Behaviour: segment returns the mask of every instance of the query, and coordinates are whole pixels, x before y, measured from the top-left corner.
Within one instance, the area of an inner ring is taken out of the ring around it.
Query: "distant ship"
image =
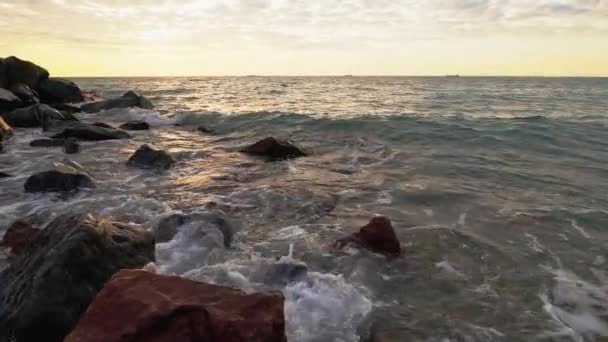
[[[455,75],[447,75],[444,77],[449,78],[458,78],[461,76],[457,74],[453,74]]]

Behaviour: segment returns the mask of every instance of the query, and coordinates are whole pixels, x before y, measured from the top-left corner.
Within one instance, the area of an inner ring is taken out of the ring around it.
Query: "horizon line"
[[[336,75],[332,74],[320,75],[299,75],[295,74],[291,75],[287,74],[284,75],[280,74],[238,74],[236,75],[163,75],[159,76],[149,75],[132,75],[128,76],[124,75],[86,76],[70,76],[58,75],[55,77],[68,78],[197,78],[220,77],[293,77],[339,77],[344,78],[385,77],[404,78],[408,77],[413,78],[468,78],[608,78],[608,75],[464,75],[460,74],[430,75],[384,75],[380,74],[374,75],[362,75],[350,74]]]

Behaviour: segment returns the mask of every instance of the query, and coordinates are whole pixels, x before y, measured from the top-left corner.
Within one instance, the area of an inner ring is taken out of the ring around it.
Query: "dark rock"
[[[88,103],[81,106],[81,109],[85,112],[90,113],[94,113],[115,108],[119,108],[138,107],[145,109],[154,109],[154,107],[149,100],[144,97],[137,94],[135,92],[129,91],[119,98],[111,99],[103,101]]]
[[[11,175],[3,172],[0,172],[0,179],[7,178],[13,177]],[[0,152],[1,150],[1,143],[0,145]]]
[[[65,140],[65,144],[63,145],[64,149],[65,154],[74,154],[80,152],[80,146],[76,139],[72,138],[69,138]]]
[[[0,341],[14,340],[19,342],[39,341],[60,342],[76,325],[90,303],[115,272],[127,268],[139,268],[154,260],[154,241],[152,235],[143,230],[122,224],[105,221],[100,221],[89,215],[62,215],[56,218],[43,229],[22,256],[13,262],[1,276],[0,301]]]
[[[148,123],[143,121],[132,121],[124,124],[119,127],[120,128],[124,130],[148,130],[150,127]]]
[[[77,190],[83,188],[95,188],[95,185],[89,176],[83,174],[67,173],[56,171],[47,171],[35,174],[29,177],[24,185],[25,191],[29,193],[42,192],[67,192]]]
[[[76,103],[84,101],[83,95],[79,87],[73,82],[69,80],[61,78],[49,78],[41,81],[38,88],[41,98],[44,102],[53,104],[58,103]]]
[[[213,130],[201,125],[202,126],[198,126],[197,129],[198,131],[207,134],[211,134],[215,133],[214,130]]]
[[[73,332],[66,338],[65,342],[155,342],[184,341],[227,342],[288,342],[285,334],[284,297],[279,291],[260,292],[248,294],[237,289],[207,284],[173,276],[159,275],[140,270],[124,270],[114,275],[95,299]]]
[[[5,89],[0,88],[0,115],[3,112],[7,112],[25,106],[21,99],[11,92]]]
[[[223,244],[226,248],[230,247],[232,239],[236,231],[234,226],[226,217],[224,213],[219,210],[212,210],[207,212],[188,214],[172,214],[163,218],[157,223],[153,229],[156,241],[160,243],[168,242],[174,238],[181,226],[188,224],[196,223],[199,234],[192,234],[201,237],[211,230],[216,229],[223,235]]]
[[[384,217],[374,217],[368,224],[360,229],[360,231],[346,238],[339,240],[335,243],[335,247],[342,248],[347,244],[352,243],[370,250],[373,252],[383,254],[389,256],[397,256],[401,254],[401,247],[390,220]]]
[[[247,154],[266,157],[272,160],[282,160],[296,158],[306,156],[307,154],[303,152],[291,142],[285,139],[279,139],[272,137],[268,137],[252,145],[242,149],[241,152]]]
[[[5,122],[1,116],[0,118],[0,143],[4,140],[10,139],[9,138],[13,136],[13,131],[12,127]]]
[[[4,120],[13,127],[41,127],[45,128],[49,126],[52,121],[66,121],[67,119],[62,113],[47,105],[43,104],[37,104],[24,108],[18,109],[3,115]]]
[[[78,123],[67,128],[62,132],[53,136],[52,139],[60,139],[75,138],[80,140],[91,141],[126,139],[131,138],[129,134],[122,130],[112,129],[84,123]]]
[[[64,146],[66,140],[62,139],[36,139],[30,142],[30,147],[59,147]]]
[[[56,104],[52,104],[52,107],[58,110],[64,114],[73,114],[83,112],[80,108],[73,105],[62,103],[57,104],[56,102]]]
[[[11,253],[15,255],[22,255],[27,248],[36,237],[40,230],[34,228],[32,225],[26,222],[18,220],[11,225],[7,230],[5,234],[0,242],[0,246],[5,246],[11,248]]]
[[[130,158],[127,163],[128,166],[143,168],[162,169],[168,169],[175,163],[173,157],[166,152],[162,150],[157,150],[152,148],[148,145],[142,145]]]
[[[102,127],[111,129],[115,129],[114,127],[108,124],[100,122],[94,122],[96,123],[91,124],[95,126]]]
[[[3,63],[5,66],[5,71],[8,85],[11,86],[20,83],[27,85],[30,89],[36,89],[41,81],[49,77],[48,71],[41,67],[31,62],[23,60],[13,56],[4,59]]]
[[[267,265],[263,271],[263,276],[262,283],[272,286],[278,286],[282,287],[288,285],[289,283],[296,282],[304,278],[307,274],[308,269],[306,265],[301,263],[280,261],[273,264]]]
[[[26,85],[21,83],[19,83],[11,86],[9,89],[13,94],[20,98],[20,99],[25,105],[29,105],[36,104],[40,102],[38,94],[36,92]]]
[[[8,88],[9,86],[8,80],[6,72],[6,65],[4,61],[4,58],[0,58],[0,88]]]

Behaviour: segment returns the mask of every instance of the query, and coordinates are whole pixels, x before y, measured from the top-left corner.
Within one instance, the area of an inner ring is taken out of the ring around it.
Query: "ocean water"
[[[29,141],[44,135],[37,129],[19,129],[0,157],[0,169],[17,177],[0,181],[0,232],[15,219],[26,218],[41,224],[64,212],[86,211],[150,228],[166,214],[221,210],[238,230],[232,248],[225,249],[216,240],[198,241],[185,225],[172,241],[157,244],[157,271],[243,288],[247,291],[276,287],[285,293],[288,334],[290,342],[367,341],[606,341],[608,332],[608,79],[540,78],[227,77],[223,78],[170,78],[76,79],[81,88],[97,89],[107,98],[134,89],[152,99],[158,110],[124,109],[80,116],[81,120],[115,123],[144,118],[154,126],[149,132],[135,132],[132,140],[82,143],[82,153],[68,157],[80,164],[95,178],[97,189],[69,196],[23,193],[23,183],[28,176],[66,158],[62,151],[28,147]],[[357,249],[332,250],[331,242],[355,231],[376,214],[390,217],[405,250],[403,257],[391,260]],[[239,148],[267,136],[289,137],[313,155],[297,160],[269,163],[237,153]],[[125,161],[141,143],[151,143],[172,152],[179,161],[171,171],[161,174],[126,168]],[[284,263],[306,265],[309,274],[293,283],[274,283],[262,275],[269,267]],[[202,124],[216,133],[202,134],[195,129]]]

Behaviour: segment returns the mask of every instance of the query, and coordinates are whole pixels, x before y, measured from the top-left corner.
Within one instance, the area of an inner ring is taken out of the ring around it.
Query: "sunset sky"
[[[85,76],[258,75],[439,75],[456,73],[470,75],[608,75],[608,0],[131,0],[0,0],[0,56],[16,55],[46,66],[54,75]]]

